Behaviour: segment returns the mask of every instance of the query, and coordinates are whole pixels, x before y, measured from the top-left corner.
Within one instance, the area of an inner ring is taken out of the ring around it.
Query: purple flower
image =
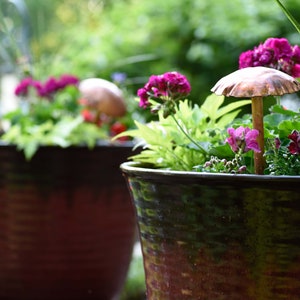
[[[239,68],[244,68],[248,67],[253,66],[253,52],[252,50],[248,50],[248,51],[241,53],[240,57],[239,58]]]
[[[269,38],[264,42],[263,46],[264,48],[272,50],[274,53],[274,59],[277,60],[286,57],[290,58],[292,56],[293,52],[292,46],[291,46],[286,38]]]
[[[79,81],[80,80],[76,77],[71,75],[65,74],[66,75],[62,75],[59,79],[57,79],[53,77],[49,77],[44,84],[30,77],[26,78],[24,78],[16,88],[14,93],[18,96],[28,96],[29,88],[29,87],[33,87],[39,97],[44,97],[49,99],[53,98],[54,93],[64,88],[69,85],[77,85]]]
[[[300,132],[296,130],[294,130],[288,137],[291,141],[288,147],[289,150],[291,154],[298,155],[300,154]]]
[[[78,78],[75,76],[67,74],[63,74],[57,81],[57,86],[59,89],[63,89],[67,86],[71,85],[75,85],[76,86],[79,82],[79,78]]]
[[[111,76],[112,80],[117,83],[120,84],[125,82],[127,78],[127,77],[126,73],[118,72],[114,72]]]
[[[44,84],[41,90],[39,90],[39,95],[42,97],[52,98],[53,94],[58,91],[63,89],[70,85],[77,85],[79,81],[80,80],[76,77],[71,75],[65,74],[59,78],[57,79],[53,77],[49,77],[47,80]]]
[[[15,90],[15,95],[20,96],[26,96],[28,95],[29,87],[32,86],[33,86],[34,80],[30,77],[26,77],[28,78],[24,78],[17,86]]]
[[[150,76],[149,80],[145,87],[148,90],[149,94],[156,98],[163,98],[168,96],[168,84],[166,80],[165,81],[163,75],[153,75],[151,76]]]
[[[142,88],[138,90],[137,94],[140,99],[139,104],[140,107],[145,108],[150,104],[148,100],[149,96],[146,88]]]
[[[281,146],[281,142],[279,138],[275,138],[275,142],[274,140],[275,144],[275,148],[278,150],[280,147]]]
[[[274,52],[272,50],[268,49],[262,48],[259,55],[258,60],[261,66],[268,65],[272,64],[274,56]]]
[[[297,45],[296,44],[293,48],[292,58],[295,62],[296,63],[300,63],[300,47]]]
[[[292,75],[295,79],[296,78],[300,77],[300,64],[295,64],[292,69]]]
[[[240,126],[236,129],[232,128],[228,128],[227,132],[230,135],[226,140],[230,146],[233,151],[237,153],[240,150],[245,153],[251,150],[256,151],[254,152],[259,152],[261,151],[258,144],[257,139],[259,133],[258,130]]]
[[[149,104],[149,98],[159,99],[163,101],[163,102],[171,100],[175,101],[187,96],[190,92],[191,88],[190,84],[185,76],[177,72],[168,72],[161,75],[154,75],[150,76],[149,80],[144,87],[138,90],[137,94],[140,99],[140,106],[146,108]]]
[[[240,54],[239,61],[239,68],[262,66],[277,69],[290,75],[294,77],[300,77],[300,49],[299,45],[291,46],[286,38],[268,38],[265,42],[260,44],[252,50],[249,50]]]
[[[174,98],[181,98],[186,96],[190,93],[191,89],[191,88],[190,84],[185,76],[177,72],[168,72],[163,75],[162,81],[165,81],[167,86],[169,95]]]
[[[59,84],[55,77],[49,77],[46,81],[42,87],[38,92],[39,92],[39,96],[44,97],[51,97],[52,94],[59,89]]]

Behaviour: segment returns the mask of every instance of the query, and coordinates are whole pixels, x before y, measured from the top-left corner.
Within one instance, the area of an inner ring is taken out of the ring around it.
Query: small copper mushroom
[[[252,102],[252,116],[253,128],[259,130],[258,143],[262,151],[259,153],[255,152],[254,155],[255,174],[263,174],[264,168],[264,136],[263,113],[263,97],[268,96],[278,96],[286,94],[294,93],[300,90],[300,82],[287,74],[272,68],[262,67],[249,67],[247,68],[240,69],[220,79],[211,90],[213,92],[218,95],[230,96],[240,98],[251,98]]]
[[[99,113],[103,113],[109,116],[114,117],[118,117],[123,116],[126,112],[126,107],[122,92],[115,84],[109,81],[99,78],[89,78],[81,81],[79,85],[79,90],[83,99],[87,101],[87,105],[92,108],[96,109]]]

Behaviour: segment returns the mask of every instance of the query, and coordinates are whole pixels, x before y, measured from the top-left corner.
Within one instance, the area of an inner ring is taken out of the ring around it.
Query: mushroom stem
[[[251,98],[252,102],[252,116],[253,128],[257,130],[258,130],[259,134],[257,140],[258,143],[261,150],[260,152],[254,152],[254,164],[255,174],[262,175],[264,172],[265,163],[264,156],[264,134],[263,113],[263,98],[259,96]]]

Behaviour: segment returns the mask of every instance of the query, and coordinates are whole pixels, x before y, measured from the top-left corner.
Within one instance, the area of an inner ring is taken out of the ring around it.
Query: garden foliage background
[[[167,71],[176,70],[185,74],[191,82],[193,88],[191,98],[196,101],[201,102],[219,78],[237,69],[239,53],[252,48],[269,37],[287,37],[291,44],[299,44],[299,36],[279,7],[275,0],[226,0],[210,1],[188,0],[183,1],[167,0],[76,0],[25,0],[30,18],[30,50],[37,77],[41,78],[66,72],[75,74],[82,78],[98,76],[109,80],[114,72],[122,72],[127,75],[126,86],[133,93],[146,82],[150,74],[159,74]],[[300,18],[300,5],[297,0],[282,0],[298,21]]]

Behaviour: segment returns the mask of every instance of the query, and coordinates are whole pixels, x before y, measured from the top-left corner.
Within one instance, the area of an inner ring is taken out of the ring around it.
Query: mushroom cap
[[[300,82],[299,82],[291,76],[276,69],[264,67],[249,67],[247,68],[240,69],[220,79],[211,90],[213,92],[218,95],[223,95],[229,97],[231,96],[236,97],[261,97],[273,95],[274,96],[279,96],[284,94],[288,94],[296,92],[300,90]]]
[[[116,117],[123,116],[126,112],[126,107],[122,91],[113,83],[104,79],[98,78],[89,78],[82,80],[79,84],[79,90],[83,99],[87,101],[87,105],[92,108],[97,110],[102,113],[104,113],[109,116]]]

